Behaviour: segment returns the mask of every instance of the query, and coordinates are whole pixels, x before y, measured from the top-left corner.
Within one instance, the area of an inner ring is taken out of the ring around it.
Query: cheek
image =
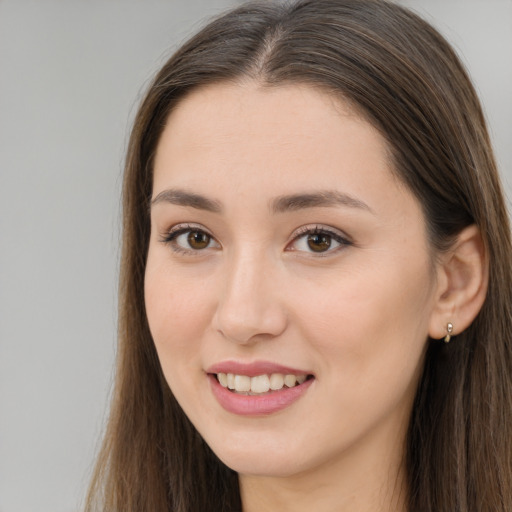
[[[212,311],[211,302],[203,282],[189,278],[186,273],[171,269],[168,264],[160,265],[149,256],[145,277],[145,303],[149,327],[155,344],[162,367],[166,376],[171,369],[180,366],[191,366],[193,358],[197,356],[198,350]]]
[[[356,384],[367,386],[369,380],[394,381],[398,372],[407,372],[412,379],[425,348],[432,305],[431,296],[431,280],[428,263],[411,265],[391,264],[383,260],[381,265],[373,265],[362,271],[347,272],[326,286],[316,288],[301,307],[307,314],[302,323],[306,338],[313,340],[317,351],[326,363],[339,369],[335,374]]]

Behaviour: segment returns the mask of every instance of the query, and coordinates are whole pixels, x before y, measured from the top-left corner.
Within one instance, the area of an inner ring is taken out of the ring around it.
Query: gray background
[[[0,477],[0,512],[72,512],[80,507],[106,413],[115,347],[116,311],[116,281],[119,240],[119,194],[122,163],[130,121],[144,85],[175,45],[200,26],[202,18],[236,2],[227,0],[144,0],[0,0]],[[403,2],[424,14],[453,42],[467,64],[483,99],[502,172],[510,195],[512,175],[512,0],[420,0]]]

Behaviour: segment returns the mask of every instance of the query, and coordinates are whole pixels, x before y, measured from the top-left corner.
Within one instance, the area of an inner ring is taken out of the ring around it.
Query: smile
[[[223,409],[230,413],[241,416],[258,416],[274,414],[286,409],[306,395],[316,380],[313,375],[300,372],[294,373],[287,371],[281,373],[272,368],[269,373],[262,373],[268,370],[261,368],[256,372],[253,366],[252,370],[237,373],[216,371],[206,373],[210,383],[211,392]]]
[[[245,375],[241,375],[230,373],[217,373],[216,377],[221,386],[235,393],[253,396],[282,390],[284,388],[292,388],[303,383],[307,380],[308,376],[304,374],[298,375],[277,373],[257,375],[252,377]]]

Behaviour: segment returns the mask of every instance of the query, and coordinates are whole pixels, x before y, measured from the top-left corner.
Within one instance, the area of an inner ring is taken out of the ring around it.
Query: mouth
[[[250,396],[263,396],[278,392],[287,389],[294,388],[301,385],[307,381],[313,379],[313,375],[303,374],[291,374],[275,373],[252,376],[229,373],[215,373],[213,376],[223,388],[235,394]]]
[[[305,396],[311,396],[310,390],[316,379],[315,375],[306,371],[269,361],[254,361],[247,363],[232,360],[218,363],[210,367],[206,371],[210,384],[211,392],[221,406],[228,412],[240,416],[249,416],[249,417],[270,415],[287,409]]]

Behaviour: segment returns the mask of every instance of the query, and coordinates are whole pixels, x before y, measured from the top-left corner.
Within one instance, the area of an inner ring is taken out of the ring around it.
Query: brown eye
[[[195,250],[199,250],[207,248],[210,244],[211,238],[207,233],[200,231],[190,231],[187,237],[187,241],[190,247]]]
[[[168,234],[161,241],[169,245],[176,253],[192,255],[201,251],[213,249],[217,250],[221,248],[220,244],[216,240],[215,238],[206,231],[198,227],[178,225]]]
[[[310,249],[314,252],[323,252],[328,250],[331,246],[332,240],[331,236],[324,233],[314,233],[316,234],[311,234],[307,236],[307,244]]]
[[[314,226],[305,226],[297,230],[294,240],[287,246],[286,250],[300,252],[305,254],[314,255],[318,257],[334,255],[343,249],[354,245],[345,234],[338,229],[316,225]]]

